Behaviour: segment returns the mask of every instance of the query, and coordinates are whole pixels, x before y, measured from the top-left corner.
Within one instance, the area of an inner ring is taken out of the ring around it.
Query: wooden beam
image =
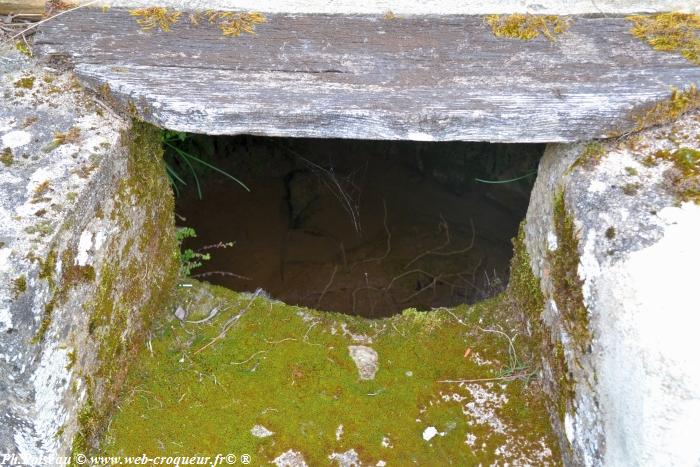
[[[482,16],[414,16],[388,20],[376,15],[269,15],[265,24],[257,25],[255,36],[226,37],[214,26],[204,21],[192,25],[186,16],[167,33],[157,29],[143,31],[126,9],[83,9],[43,24],[34,47],[43,57],[57,56],[73,65],[78,78],[97,90],[107,85],[113,98],[125,105],[133,101],[148,121],[175,130],[213,134],[243,133],[288,136],[429,140],[479,140],[505,142],[567,142],[607,136],[633,127],[629,114],[638,107],[668,97],[671,86],[683,87],[700,82],[700,68],[677,55],[658,52],[629,34],[630,22],[620,17],[574,17],[570,30],[552,42],[542,37],[529,41],[495,37]]]
[[[40,14],[44,13],[45,7],[45,0],[13,0],[11,1],[0,1],[0,15],[17,14]]]

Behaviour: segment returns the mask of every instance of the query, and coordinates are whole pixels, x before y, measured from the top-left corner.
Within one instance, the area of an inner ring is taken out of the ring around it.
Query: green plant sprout
[[[201,253],[189,248],[185,249],[182,249],[182,244],[185,239],[190,238],[196,238],[197,236],[195,229],[188,227],[179,227],[176,232],[176,238],[180,247],[180,271],[183,276],[189,276],[192,270],[202,266],[204,261],[207,261],[211,259],[211,255],[208,253]]]
[[[188,135],[183,132],[164,130],[161,137],[163,145],[172,151],[165,151],[166,163],[166,169],[170,182],[173,187],[175,194],[179,196],[179,188],[177,184],[188,185],[181,174],[179,174],[172,162],[176,161],[180,162],[188,168],[195,181],[199,200],[203,198],[201,184],[193,163],[197,163],[223,175],[237,183],[250,193],[250,188],[240,180],[229,173],[219,168],[184,150],[180,146],[188,139]]]

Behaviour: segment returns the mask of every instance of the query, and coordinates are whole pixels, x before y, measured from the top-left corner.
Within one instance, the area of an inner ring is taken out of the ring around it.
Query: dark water
[[[236,242],[232,248],[207,250],[214,257],[194,273],[200,278],[241,291],[261,287],[273,297],[294,304],[373,317],[387,316],[411,307],[426,309],[477,301],[498,292],[506,285],[512,248],[510,241],[525,213],[533,177],[507,184],[482,184],[473,179],[508,179],[527,173],[535,168],[542,146],[453,143],[421,143],[243,137],[211,138],[199,136],[187,148],[241,179],[251,188],[250,194],[231,181],[211,173],[200,175],[204,185],[204,200],[199,200],[194,189],[183,190],[177,202],[178,224],[194,227],[199,237],[188,242],[189,247],[200,248],[224,242]]]

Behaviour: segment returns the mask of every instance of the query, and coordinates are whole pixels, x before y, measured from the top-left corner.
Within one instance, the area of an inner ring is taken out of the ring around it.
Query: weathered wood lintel
[[[257,26],[255,36],[223,37],[218,29],[205,21],[194,26],[185,17],[168,32],[157,30],[143,32],[126,10],[83,9],[44,24],[35,45],[43,56],[60,56],[72,63],[79,78],[96,90],[108,85],[111,96],[124,105],[133,102],[148,121],[175,130],[213,134],[247,133],[280,136],[429,140],[462,140],[508,142],[564,142],[602,137],[631,128],[630,113],[637,107],[668,97],[671,86],[683,88],[700,81],[700,68],[676,55],[658,52],[629,34],[630,23],[623,18],[574,17],[570,30],[552,42],[542,37],[530,41],[496,38],[481,16],[414,16],[389,20],[377,15],[268,15],[268,22]]]

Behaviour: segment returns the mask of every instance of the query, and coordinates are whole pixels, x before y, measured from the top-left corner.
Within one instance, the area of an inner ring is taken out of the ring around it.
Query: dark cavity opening
[[[408,308],[427,309],[476,302],[501,292],[507,283],[512,249],[511,240],[525,214],[543,145],[451,142],[437,143],[398,141],[275,138],[250,136],[220,137],[194,135],[173,145],[240,179],[252,190],[248,192],[228,178],[200,164],[193,164],[202,189],[203,200],[199,198],[194,177],[186,161],[168,156],[170,166],[187,184],[177,183],[179,190],[176,206],[178,224],[195,228],[198,237],[185,241],[186,247],[209,253],[213,257],[191,275],[241,292],[262,288],[274,298],[293,304],[370,317],[386,317]],[[215,248],[232,241],[232,248]],[[169,156],[175,155],[170,145]]]

